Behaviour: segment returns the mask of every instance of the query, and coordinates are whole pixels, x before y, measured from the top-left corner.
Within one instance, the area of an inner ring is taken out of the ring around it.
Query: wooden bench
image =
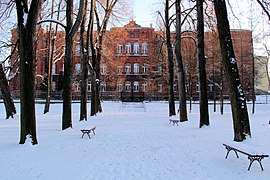
[[[171,124],[174,125],[176,124],[178,127],[178,122],[180,122],[180,120],[173,119],[169,119],[169,124],[173,123]]]
[[[95,126],[89,129],[82,129],[81,132],[83,133],[81,138],[83,138],[84,135],[87,134],[89,138],[90,139],[91,139],[90,134],[92,131],[95,136],[95,130],[96,126]]]
[[[225,147],[227,151],[227,153],[225,159],[227,159],[229,152],[233,150],[235,153],[238,159],[239,157],[237,153],[238,152],[248,156],[248,158],[250,161],[249,168],[248,166],[248,171],[250,170],[251,166],[254,161],[258,161],[258,162],[260,165],[262,171],[263,171],[262,160],[263,159],[266,157],[269,157],[269,155],[259,154],[253,154],[245,152],[234,147],[224,144],[223,144]]]

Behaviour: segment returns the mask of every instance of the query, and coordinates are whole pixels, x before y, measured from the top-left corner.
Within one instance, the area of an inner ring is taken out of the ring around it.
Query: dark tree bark
[[[87,121],[87,97],[88,93],[87,89],[88,81],[88,73],[87,64],[89,60],[89,43],[88,39],[89,39],[87,36],[87,41],[84,40],[85,28],[86,23],[87,7],[88,7],[87,4],[88,1],[86,1],[83,17],[80,30],[80,42],[81,50],[82,58],[81,56],[82,62],[82,70],[81,87],[81,93],[80,112],[80,121],[85,120]]]
[[[11,117],[13,118],[13,115],[16,114],[16,109],[11,95],[7,79],[4,71],[3,66],[4,65],[0,64],[0,87],[6,111],[6,119],[10,119],[8,118]]]
[[[206,60],[204,52],[204,17],[203,12],[204,14],[203,7],[203,0],[197,0],[196,7],[197,5],[197,52],[199,68],[199,87],[200,93],[199,91],[200,107],[200,124],[199,126],[200,128],[205,125],[207,126],[210,124],[209,121],[208,104],[207,85],[206,73],[205,66]]]
[[[71,82],[72,76],[72,65],[73,45],[73,39],[76,32],[77,32],[82,20],[83,13],[85,2],[85,0],[80,0],[80,4],[79,11],[77,18],[74,24],[73,23],[73,0],[67,0],[66,3],[66,8],[67,6],[66,13],[66,34],[65,38],[66,44],[65,52],[64,65],[64,71],[63,98],[63,104],[62,125],[62,130],[72,127],[71,107],[72,97],[72,86]]]
[[[247,108],[246,101],[240,79],[237,64],[236,58],[234,53],[232,41],[230,32],[230,28],[227,14],[227,10],[225,0],[214,0],[214,6],[217,19],[217,28],[218,28],[220,44],[222,56],[222,64],[224,67],[225,74],[228,84],[230,92],[230,97],[234,129],[234,141],[243,141],[247,135],[251,136],[251,132],[250,128],[249,119]]]
[[[170,20],[169,13],[169,0],[166,0],[165,7],[165,20],[166,38],[166,42],[168,57],[168,61],[169,79],[169,116],[176,115],[175,108],[174,91],[173,86],[174,88],[174,68],[173,57],[173,53],[171,39],[170,23],[169,18]]]
[[[187,116],[186,101],[185,79],[185,73],[182,60],[181,49],[181,15],[180,0],[176,0],[175,2],[176,14],[176,30],[175,47],[175,51],[176,59],[178,67],[178,78],[179,96],[179,114],[180,122],[184,122],[188,120]]]
[[[20,93],[21,113],[20,117],[21,123],[21,129],[20,144],[24,144],[28,134],[32,139],[32,145],[38,144],[36,133],[36,127],[35,104],[34,96],[35,74],[36,54],[34,41],[36,33],[36,26],[38,18],[38,15],[40,11],[43,0],[32,0],[28,10],[28,5],[26,0],[16,0],[17,14],[18,25],[19,39],[19,44],[20,66]]]

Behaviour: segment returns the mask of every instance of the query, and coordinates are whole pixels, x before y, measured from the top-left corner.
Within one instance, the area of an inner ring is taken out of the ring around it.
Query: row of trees
[[[35,106],[34,94],[35,80],[36,51],[35,42],[37,25],[47,22],[56,23],[55,31],[52,30],[52,24],[50,24],[50,42],[48,80],[48,93],[44,113],[49,112],[51,75],[52,68],[54,40],[58,25],[62,26],[66,31],[65,42],[64,74],[63,95],[62,130],[72,127],[71,101],[72,95],[71,81],[72,79],[72,61],[74,36],[79,29],[81,35],[80,42],[81,46],[82,62],[81,105],[80,120],[87,120],[87,76],[89,71],[91,75],[92,86],[91,101],[91,116],[102,111],[99,94],[100,90],[99,82],[100,76],[100,63],[104,38],[109,21],[115,7],[121,0],[80,0],[77,11],[74,12],[74,0],[66,0],[64,5],[66,14],[64,16],[66,21],[65,25],[59,21],[60,17],[60,9],[57,10],[58,13],[57,20],[53,19],[54,9],[54,2],[52,0],[51,19],[44,19],[40,21],[39,17],[42,13],[42,8],[43,0],[15,0],[17,12],[19,43],[18,47],[20,60],[20,84],[21,106],[21,131],[20,144],[24,144],[28,135],[30,135],[33,144],[37,144]],[[163,19],[166,35],[165,39],[167,50],[170,89],[169,108],[169,115],[175,115],[175,108],[173,88],[174,67],[173,52],[172,44],[175,48],[179,91],[179,100],[180,122],[188,121],[186,108],[185,83],[185,72],[182,60],[181,49],[181,28],[187,18],[194,9],[196,9],[197,20],[197,31],[196,38],[199,80],[200,84],[200,127],[207,126],[210,124],[208,110],[207,89],[205,65],[204,44],[204,11],[203,7],[205,2],[202,0],[196,0],[194,6],[187,10],[181,11],[182,3],[180,0],[171,1],[165,0],[164,19]],[[239,76],[230,33],[230,29],[225,0],[214,0],[213,3],[217,20],[217,27],[218,31],[222,57],[222,63],[230,91],[230,98],[231,102],[234,126],[234,141],[243,141],[247,136],[251,136],[246,101]],[[257,0],[265,12],[269,17],[269,3]],[[171,31],[172,25],[175,25],[176,34],[175,41],[172,43]],[[12,116],[16,111],[15,107],[10,106],[11,112],[7,111],[7,117]],[[0,86],[3,94],[6,94],[2,87],[8,86],[1,78]],[[12,100],[5,100],[5,102],[13,103]],[[170,16],[173,8],[176,11]],[[92,53],[90,62],[90,51],[89,46]],[[98,13],[101,8],[103,13]],[[86,33],[86,41],[84,38]]]

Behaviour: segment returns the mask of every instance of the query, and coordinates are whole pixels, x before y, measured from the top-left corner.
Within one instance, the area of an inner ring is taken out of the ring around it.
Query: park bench
[[[180,120],[173,119],[169,119],[169,124],[173,123],[171,124],[174,125],[176,124],[178,127],[178,122],[180,122]]]
[[[230,151],[234,151],[238,159],[239,157],[237,153],[238,152],[248,156],[248,158],[250,161],[249,168],[248,166],[248,171],[250,170],[251,166],[254,161],[258,161],[258,162],[260,165],[262,171],[263,171],[262,160],[263,159],[266,157],[269,157],[269,155],[261,154],[248,153],[242,150],[240,150],[234,147],[224,144],[223,144],[225,147],[227,151],[227,153],[225,158],[226,160]]]
[[[92,131],[95,136],[95,132],[96,126],[95,126],[89,129],[83,129],[81,130],[82,134],[82,138],[81,136],[82,139],[84,135],[87,134],[89,138],[90,139],[91,139],[90,134]]]

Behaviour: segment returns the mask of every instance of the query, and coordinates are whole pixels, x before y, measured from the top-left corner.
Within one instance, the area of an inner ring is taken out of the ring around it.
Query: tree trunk
[[[180,0],[176,0],[175,2],[176,14],[176,30],[175,49],[176,59],[178,67],[178,78],[179,96],[179,114],[180,122],[184,122],[188,120],[187,116],[186,101],[185,81],[185,73],[182,60],[181,49],[181,15]]]
[[[72,76],[72,72],[73,50],[73,39],[80,25],[82,20],[85,2],[85,0],[80,0],[79,11],[75,22],[73,25],[73,0],[67,0],[66,3],[66,8],[67,6],[66,13],[66,34],[65,38],[66,44],[65,52],[64,65],[64,74],[63,95],[63,104],[62,125],[62,130],[64,130],[71,127],[72,129],[72,116],[71,112],[72,112],[71,108],[72,96],[72,86],[71,82]]]
[[[7,79],[3,69],[3,65],[1,63],[0,65],[0,87],[6,111],[6,119],[10,119],[8,118],[11,117],[13,118],[13,115],[16,114],[16,109],[11,95]]]
[[[174,71],[173,54],[171,40],[170,24],[169,19],[169,0],[166,0],[165,11],[165,17],[166,35],[166,41],[168,57],[168,61],[169,77],[169,116],[176,115],[175,110],[174,90],[173,88],[174,86]]]
[[[205,66],[206,60],[204,52],[204,19],[203,12],[204,14],[203,7],[203,0],[197,0],[196,6],[197,6],[197,43],[198,48],[197,52],[199,68],[199,86],[200,90],[199,94],[200,104],[200,124],[199,126],[200,128],[205,125],[207,126],[211,123],[209,121],[208,104],[207,85],[206,73]]]
[[[21,129],[20,144],[24,144],[28,134],[32,139],[32,145],[38,144],[36,133],[36,127],[35,104],[34,96],[35,78],[35,74],[36,54],[34,42],[35,37],[36,33],[36,26],[40,9],[43,2],[42,0],[34,0],[31,3],[29,11],[28,9],[26,1],[16,0],[17,14],[18,23],[19,39],[20,39],[19,44],[20,66],[20,90],[21,112],[21,117],[20,115],[21,123]]]
[[[89,39],[87,36],[87,40],[85,43],[84,38],[85,31],[87,6],[87,1],[86,3],[83,18],[80,31],[80,42],[81,46],[82,62],[82,70],[81,89],[81,93],[80,112],[80,121],[85,120],[87,121],[87,98],[88,93],[87,89],[88,81],[88,73],[87,64],[89,60],[89,43],[88,39]]]
[[[217,24],[219,35],[220,44],[222,56],[222,65],[224,66],[225,74],[230,92],[230,97],[234,129],[234,141],[243,141],[247,135],[251,136],[249,120],[247,109],[246,101],[241,83],[237,66],[237,62],[235,56],[230,32],[230,28],[227,13],[226,4],[224,0],[214,0],[214,6],[217,19]]]

